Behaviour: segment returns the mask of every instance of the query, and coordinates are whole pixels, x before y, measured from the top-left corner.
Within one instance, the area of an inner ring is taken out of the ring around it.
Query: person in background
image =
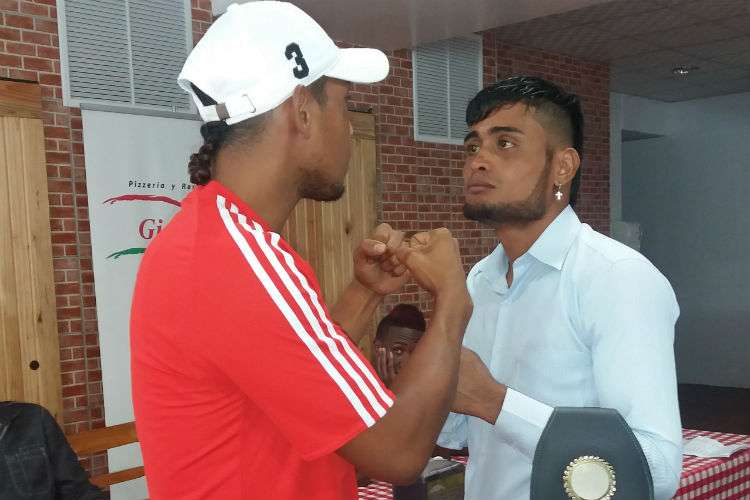
[[[375,368],[378,374],[388,387],[392,386],[398,373],[404,369],[426,328],[426,323],[424,315],[416,306],[402,303],[397,305],[379,322],[373,344],[375,355]],[[432,453],[433,456],[440,456],[446,458],[459,455],[467,456],[467,449],[454,450],[436,446]],[[360,478],[359,485],[367,484],[368,479]]]
[[[77,456],[71,448],[58,424],[46,409],[36,404],[10,401],[0,402],[0,500],[104,500],[107,496],[89,481],[88,476],[80,464]]]
[[[495,230],[498,246],[471,269],[466,281],[475,307],[465,335],[456,402],[437,444],[456,449],[468,445],[470,456],[466,479],[466,500],[528,500],[534,453],[554,407],[599,407],[616,409],[631,428],[649,464],[656,500],[671,498],[678,485],[683,453],[674,356],[674,327],[680,311],[670,283],[643,255],[581,223],[573,208],[578,192],[583,141],[583,115],[578,97],[539,77],[517,76],[497,82],[480,91],[468,105],[464,172],[465,216]]]
[[[417,307],[409,304],[398,304],[379,322],[373,344],[375,355],[375,369],[387,387],[391,387],[396,376],[406,364],[426,329],[425,317]]]

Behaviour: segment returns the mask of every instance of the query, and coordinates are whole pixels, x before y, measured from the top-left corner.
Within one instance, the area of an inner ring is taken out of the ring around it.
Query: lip
[[[474,182],[466,185],[466,194],[481,194],[486,192],[495,188],[492,184],[479,182]]]

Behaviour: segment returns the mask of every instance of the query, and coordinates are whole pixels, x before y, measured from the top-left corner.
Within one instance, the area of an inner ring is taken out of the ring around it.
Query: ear
[[[380,340],[375,340],[374,339],[373,344],[376,348],[380,348],[384,346]]]
[[[315,112],[319,106],[317,102],[306,87],[299,85],[295,89],[289,101],[291,107],[290,114],[290,123],[294,130],[306,139],[312,135],[312,126],[315,119]]]
[[[553,175],[555,184],[563,186],[572,181],[576,174],[580,166],[580,157],[576,149],[569,147],[560,151],[555,154],[555,165]]]

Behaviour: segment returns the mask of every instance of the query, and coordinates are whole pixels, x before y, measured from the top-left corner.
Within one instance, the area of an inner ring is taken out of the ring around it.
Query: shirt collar
[[[508,260],[501,242],[496,247],[482,263],[477,270],[477,274],[482,274],[483,278],[492,284],[499,284],[500,288],[506,283],[505,277],[508,267]]]
[[[573,209],[568,205],[553,221],[544,231],[527,252],[539,261],[557,269],[561,270],[566,256],[582,224]],[[476,271],[483,274],[486,279],[493,283],[502,279],[507,272],[508,260],[501,242],[484,261]]]
[[[581,223],[578,217],[572,208],[568,205],[544,231],[527,252],[539,261],[557,269],[561,270],[566,256],[580,228]]]

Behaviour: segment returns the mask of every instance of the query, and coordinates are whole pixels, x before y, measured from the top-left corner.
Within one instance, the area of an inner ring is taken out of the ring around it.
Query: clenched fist
[[[398,291],[408,279],[409,275],[406,267],[396,257],[396,250],[403,245],[404,236],[403,232],[395,230],[388,224],[380,224],[368,238],[363,240],[354,253],[354,269],[355,279],[361,284],[372,291],[380,295],[386,295]]]
[[[438,295],[452,287],[464,287],[465,275],[460,259],[460,254],[458,244],[447,228],[441,228],[427,232],[417,233],[406,243],[397,248],[395,253],[399,261],[405,265],[420,285],[434,295]]]

